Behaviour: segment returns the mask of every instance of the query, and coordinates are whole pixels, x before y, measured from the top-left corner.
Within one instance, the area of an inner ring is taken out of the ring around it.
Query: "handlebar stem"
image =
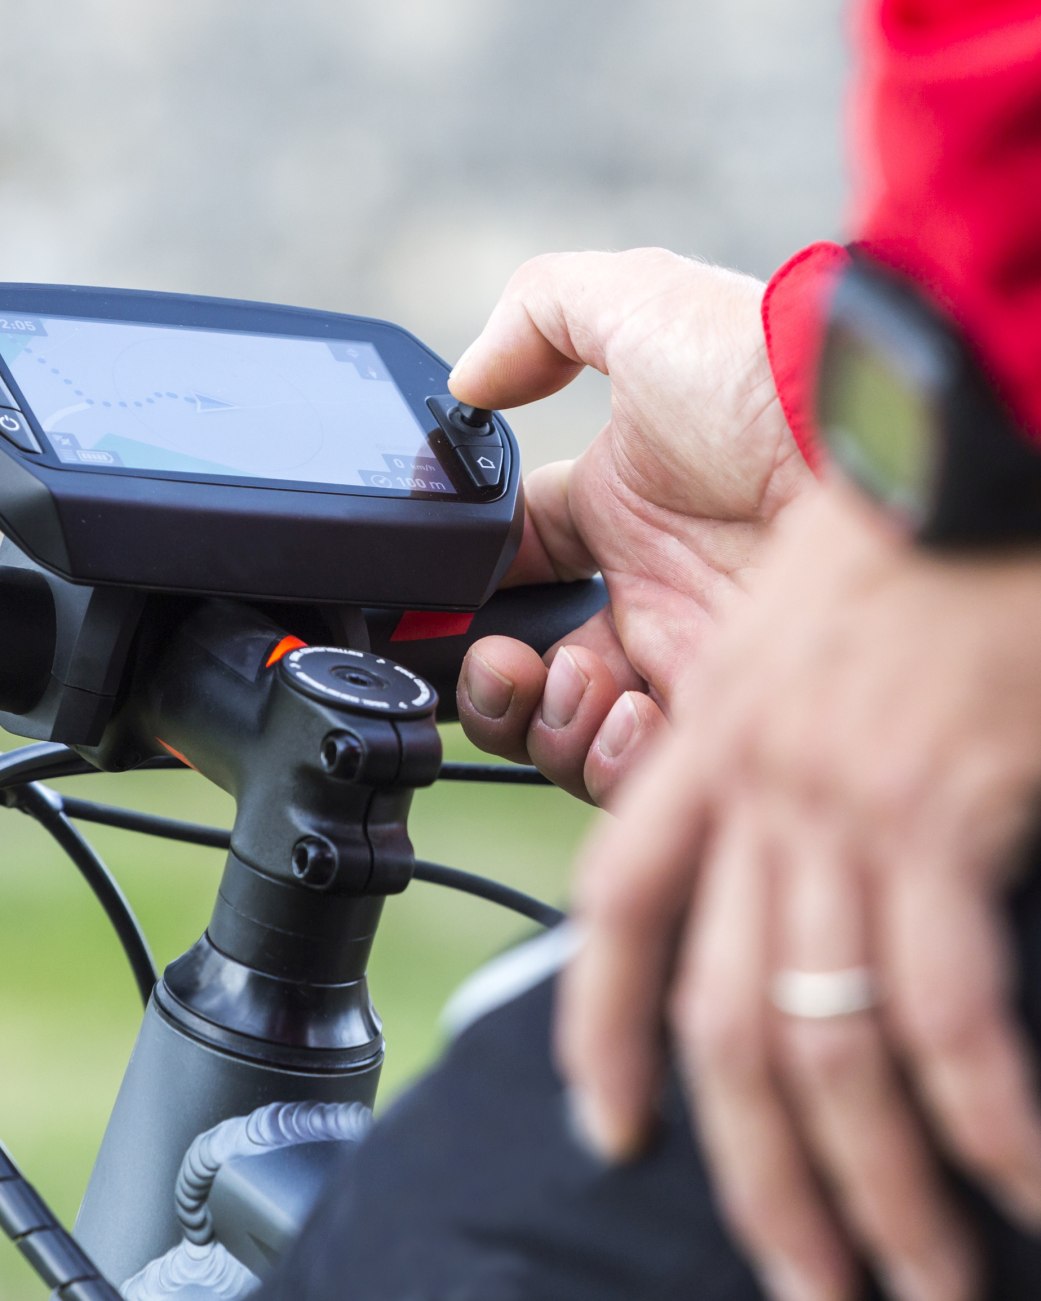
[[[132,689],[93,759],[105,766],[121,766],[126,757],[173,753],[230,793],[237,803],[230,851],[208,930],[192,950],[169,967],[156,997],[168,1012],[192,1023],[193,1033],[244,1051],[242,1039],[264,1043],[263,1053],[348,1055],[377,1051],[380,1026],[364,991],[364,975],[384,896],[406,888],[415,862],[406,824],[413,791],[437,778],[442,749],[433,719],[437,696],[420,680],[388,659],[358,651],[309,649],[253,610],[219,599],[200,604],[170,632],[158,633],[140,651]]]

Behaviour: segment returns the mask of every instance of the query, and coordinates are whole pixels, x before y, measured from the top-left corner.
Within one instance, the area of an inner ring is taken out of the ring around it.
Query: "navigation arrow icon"
[[[197,393],[192,393],[191,396],[195,403],[196,411],[201,412],[211,411],[223,409],[234,409],[233,404],[205,395]]]

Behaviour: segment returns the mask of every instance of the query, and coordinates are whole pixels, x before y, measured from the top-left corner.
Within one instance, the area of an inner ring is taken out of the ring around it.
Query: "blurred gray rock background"
[[[552,249],[662,244],[765,275],[800,243],[837,231],[842,194],[840,101],[844,67],[840,6],[823,0],[290,0],[1,0],[5,110],[0,116],[0,279],[95,283],[268,299],[387,317],[408,326],[449,359],[470,341],[514,266],[534,253]],[[596,430],[604,401],[603,385],[586,379],[573,392],[515,418],[529,464],[574,452]]]

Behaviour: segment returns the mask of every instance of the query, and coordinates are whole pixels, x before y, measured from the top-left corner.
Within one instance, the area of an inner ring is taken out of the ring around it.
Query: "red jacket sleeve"
[[[995,387],[1027,435],[1041,440],[1041,5],[1035,0],[870,0],[856,21],[859,69],[852,102],[851,127],[854,185],[852,236],[876,258],[921,284],[972,341]],[[820,311],[840,257],[833,246],[816,246],[788,262],[773,279],[764,301],[764,320],[774,375],[794,433],[813,461],[813,372],[821,341]],[[816,320],[806,314],[809,303],[815,304]]]
[[[796,442],[811,468],[818,471],[822,462],[821,449],[814,420],[814,398],[817,365],[823,343],[824,309],[830,285],[849,259],[847,251],[840,245],[822,242],[810,246],[790,258],[771,278],[764,296],[762,310],[768,357],[783,411]]]

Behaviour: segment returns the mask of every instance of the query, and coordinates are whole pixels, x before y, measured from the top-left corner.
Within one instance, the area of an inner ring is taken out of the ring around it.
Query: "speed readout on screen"
[[[0,318],[0,355],[39,422],[45,437],[61,463],[307,483],[349,485],[408,492],[454,493],[454,489],[373,344],[360,340],[328,340],[75,318]]]

